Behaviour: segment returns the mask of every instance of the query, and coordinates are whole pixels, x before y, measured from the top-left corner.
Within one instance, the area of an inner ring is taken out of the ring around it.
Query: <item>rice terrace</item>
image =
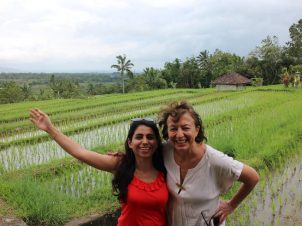
[[[106,150],[118,151],[122,149],[131,118],[142,117],[155,117],[160,108],[171,101],[187,100],[193,104],[203,119],[208,143],[216,148],[257,169],[261,178],[260,182],[252,193],[227,220],[227,225],[302,225],[302,119],[302,88],[285,88],[281,85],[252,87],[239,91],[228,91],[220,92],[213,88],[201,89],[170,89],[122,94],[101,95],[80,99],[60,99],[0,105],[0,216],[12,215],[21,218],[29,225],[63,225],[74,219],[90,215],[114,212],[120,207],[116,197],[111,194],[111,174],[96,170],[73,159],[45,134],[37,130],[29,121],[29,109],[36,107],[48,113],[55,125],[86,148],[99,152]],[[225,199],[232,194],[232,190],[225,195]]]

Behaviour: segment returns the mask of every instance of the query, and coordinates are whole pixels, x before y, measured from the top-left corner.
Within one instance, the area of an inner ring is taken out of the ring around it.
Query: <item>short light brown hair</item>
[[[200,143],[207,139],[204,134],[204,130],[203,126],[202,121],[199,114],[195,111],[192,105],[186,101],[182,101],[178,102],[173,102],[169,104],[161,109],[158,115],[158,123],[160,128],[161,128],[163,139],[167,140],[168,138],[168,134],[167,121],[169,116],[171,116],[173,121],[177,122],[182,115],[187,112],[190,114],[194,121],[195,125],[195,126],[200,128],[195,140],[198,143]]]

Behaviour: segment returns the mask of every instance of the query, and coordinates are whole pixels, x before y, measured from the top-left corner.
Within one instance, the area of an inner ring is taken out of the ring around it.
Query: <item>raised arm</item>
[[[243,169],[239,178],[238,181],[242,182],[241,186],[237,192],[232,198],[231,200],[227,201],[222,201],[215,215],[215,216],[219,216],[219,222],[222,223],[230,213],[232,213],[237,206],[242,202],[253,189],[258,182],[259,180],[259,176],[257,172],[251,167],[247,165],[244,165]]]
[[[107,155],[102,154],[87,150],[82,147],[76,142],[58,130],[52,123],[50,119],[47,114],[40,110],[36,108],[30,111],[30,119],[35,126],[40,129],[48,133],[52,138],[57,143],[68,153],[77,159],[90,165],[98,169],[110,172],[114,172],[120,160],[120,157]]]

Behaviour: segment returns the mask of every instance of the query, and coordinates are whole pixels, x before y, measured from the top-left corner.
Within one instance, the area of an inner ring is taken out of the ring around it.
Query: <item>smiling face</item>
[[[128,144],[130,148],[131,148],[136,158],[152,158],[152,157],[158,146],[157,142],[156,137],[153,131],[150,127],[143,125],[141,125],[136,128],[131,140],[128,140]]]
[[[195,143],[195,139],[199,131],[199,127],[196,127],[195,124],[194,120],[189,112],[185,112],[180,116],[178,121],[173,121],[174,118],[171,116],[168,117],[167,124],[168,136],[169,142],[173,144],[176,151],[187,151],[191,149]]]

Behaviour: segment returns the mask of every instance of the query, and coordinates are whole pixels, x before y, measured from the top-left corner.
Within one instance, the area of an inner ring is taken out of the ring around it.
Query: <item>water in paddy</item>
[[[4,172],[25,168],[32,165],[36,165],[46,163],[52,160],[66,157],[68,155],[53,141],[48,141],[46,142],[39,143],[32,145],[19,145],[10,147],[4,150],[0,151],[0,165]],[[80,134],[70,136],[84,147],[88,149],[98,146],[106,145],[116,143],[122,143],[126,136],[128,131],[129,123],[119,123],[111,126],[101,127],[91,131],[83,132]]]
[[[250,197],[239,206],[239,207],[229,219],[229,223],[226,225],[255,225],[264,226],[273,225],[302,226],[302,154],[300,157],[290,161],[277,172],[269,173],[266,175],[262,175],[261,182],[257,186]]]

